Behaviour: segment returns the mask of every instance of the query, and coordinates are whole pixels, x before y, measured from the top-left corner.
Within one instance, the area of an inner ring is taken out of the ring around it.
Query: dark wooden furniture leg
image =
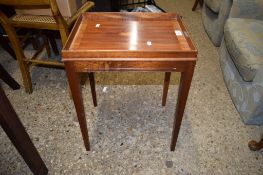
[[[89,79],[91,90],[93,101],[94,107],[98,106],[97,105],[97,101],[96,92],[95,84],[94,73],[92,72],[90,73],[88,73]]]
[[[52,49],[55,55],[59,55],[59,51],[57,45],[54,34],[51,33],[51,31],[48,35],[48,39]]]
[[[174,151],[179,133],[181,124],[183,117],[186,104],[191,83],[194,71],[194,63],[191,63],[185,71],[181,73],[180,84],[179,86],[178,97],[175,114],[173,129],[172,137],[171,141],[171,145],[170,147],[171,151]]]
[[[202,8],[203,4],[203,0],[195,0],[195,2],[192,8],[192,11],[195,11],[198,4],[199,3]]]
[[[6,71],[2,66],[0,63],[0,79],[1,79],[7,84],[14,90],[16,90],[20,88],[20,86]]]
[[[199,3],[202,8],[204,1],[204,0],[199,0]]]
[[[9,44],[9,43],[8,39],[4,38],[0,32],[0,44],[5,51],[9,53],[9,55],[11,55],[16,61],[16,56],[14,52],[14,51]]]
[[[165,106],[166,105],[167,97],[169,86],[170,80],[171,72],[165,72],[165,76],[163,88],[163,93],[162,102],[162,106]]]
[[[72,96],[72,97],[75,107],[79,123],[86,150],[88,151],[90,150],[90,146],[88,132],[86,120],[84,107],[83,102],[81,87],[79,78],[79,74],[76,72],[75,71],[74,65],[69,62],[70,63],[64,62],[67,74],[69,84]]]
[[[263,148],[263,135],[261,139],[259,142],[253,140],[248,143],[248,145],[250,149],[250,150],[255,151],[257,151]]]
[[[1,86],[0,87],[0,124],[13,144],[16,148],[33,173],[37,175],[44,175],[48,173],[48,169],[47,168],[33,144],[23,125],[22,124],[13,108],[6,96]]]

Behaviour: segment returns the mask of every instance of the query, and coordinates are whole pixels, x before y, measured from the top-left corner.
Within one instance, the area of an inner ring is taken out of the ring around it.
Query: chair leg
[[[203,0],[195,0],[195,2],[192,8],[192,11],[195,11],[198,4],[199,2],[199,4],[202,8],[203,2]]]
[[[197,7],[198,3],[199,0],[195,0],[195,2],[192,8],[192,11],[195,11],[196,7]]]
[[[29,67],[26,61],[26,59],[22,49],[21,44],[16,34],[16,32],[15,30],[8,21],[8,19],[2,11],[0,9],[0,13],[1,23],[3,25],[4,29],[7,34],[10,41],[15,52],[18,63],[18,65],[19,65],[23,80],[23,83],[25,87],[26,92],[31,93],[32,93],[32,84],[29,69]]]
[[[51,32],[47,32],[47,36],[50,43],[51,47],[53,51],[56,56],[59,55],[59,51],[57,45],[54,34]]]
[[[163,88],[163,93],[162,102],[162,106],[165,106],[166,104],[168,91],[169,87],[170,81],[171,72],[165,72],[165,76]]]
[[[248,143],[248,145],[250,149],[250,150],[255,151],[257,151],[263,148],[263,135],[261,139],[259,142],[257,142],[253,140]]]
[[[48,172],[48,170],[45,164],[41,158],[37,150],[30,139],[30,138],[21,122],[18,117],[12,106],[4,93],[4,92],[1,86],[0,87],[0,124],[7,135],[20,154],[31,170],[34,174],[42,175],[46,175]]]
[[[20,85],[10,76],[2,66],[0,63],[0,79],[1,79],[7,84],[14,90],[16,90],[20,88]]]
[[[32,93],[33,91],[32,84],[31,80],[29,67],[25,62],[23,59],[24,58],[18,58],[17,60],[19,64],[20,70],[22,75],[23,81],[23,83],[25,87],[25,91],[28,93]]]
[[[38,50],[40,47],[40,45],[38,41],[37,42],[37,38],[34,37],[30,39],[29,42],[31,43],[34,50]]]
[[[49,45],[48,38],[45,36],[43,36],[44,43],[47,54],[48,58],[51,58],[51,50]]]
[[[204,1],[204,0],[199,0],[199,3],[202,8]]]
[[[91,90],[93,101],[94,107],[98,106],[97,105],[97,101],[96,92],[95,84],[94,73],[88,73],[89,79]]]

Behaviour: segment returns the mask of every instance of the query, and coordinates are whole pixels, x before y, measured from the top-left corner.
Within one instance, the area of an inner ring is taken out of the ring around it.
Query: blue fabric
[[[226,23],[224,31],[224,37],[220,49],[220,63],[224,79],[232,100],[244,123],[247,124],[263,125],[263,21],[263,0],[233,0],[233,2],[229,17]]]
[[[236,66],[240,74],[245,81],[253,81],[257,71],[263,64],[263,21],[251,19],[229,18],[226,23],[225,26],[224,34],[226,46],[230,54],[232,59]]]
[[[202,18],[204,26],[205,29],[209,37],[215,46],[220,46],[221,41],[223,37],[223,35],[224,25],[227,18],[228,18],[232,3],[232,0],[221,0],[220,3],[220,9],[218,13],[214,13],[208,6],[209,5],[204,4],[202,11]]]
[[[263,20],[263,0],[233,0],[233,3],[232,8],[230,13],[230,17],[235,18],[247,18],[254,19]]]
[[[258,125],[263,125],[263,67],[259,68],[256,74],[253,82],[248,82],[244,81],[237,70],[232,58],[227,49],[223,38],[223,40],[220,49],[220,64],[223,74],[224,80],[230,94],[232,100],[236,108],[240,115],[242,120],[245,124]]]

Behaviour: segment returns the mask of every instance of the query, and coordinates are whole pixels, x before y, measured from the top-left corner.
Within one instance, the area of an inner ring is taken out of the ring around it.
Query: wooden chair
[[[56,0],[25,0],[21,1],[17,0],[1,0],[0,5],[4,5],[13,6],[20,8],[45,9],[51,9],[53,16],[49,16],[25,15],[21,15],[17,14],[9,18],[0,10],[0,22],[8,36],[11,43],[15,51],[16,56],[20,67],[26,92],[31,93],[33,92],[32,85],[30,74],[30,66],[35,65],[49,66],[64,67],[64,64],[60,62],[48,59],[48,60],[39,59],[38,56],[40,51],[35,54],[32,58],[26,58],[21,47],[17,36],[14,27],[22,28],[39,29],[44,30],[48,30],[59,31],[61,38],[63,46],[64,45],[69,35],[69,32],[72,26],[80,14],[91,9],[94,5],[94,3],[90,1],[86,2],[72,17],[65,19],[62,16],[59,10],[57,5]]]

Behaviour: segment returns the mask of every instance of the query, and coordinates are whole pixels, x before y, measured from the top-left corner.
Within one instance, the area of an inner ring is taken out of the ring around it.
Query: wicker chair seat
[[[12,22],[24,22],[37,23],[41,23],[56,24],[56,22],[54,18],[53,17],[53,16],[36,15],[31,15],[21,14],[17,14],[12,17],[11,18]]]

